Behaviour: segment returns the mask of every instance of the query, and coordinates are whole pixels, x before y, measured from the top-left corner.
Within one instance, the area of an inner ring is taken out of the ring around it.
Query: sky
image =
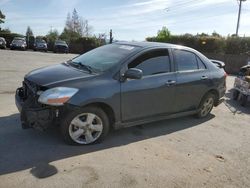
[[[130,40],[143,41],[147,37],[156,35],[158,30],[165,26],[170,30],[171,34],[183,34],[188,33],[195,34],[204,32],[210,34],[214,31],[225,36],[235,33],[237,20],[238,8],[238,0],[107,0],[103,1],[99,0],[0,0],[0,9],[6,16],[5,22],[1,27],[8,28],[13,32],[25,34],[28,25],[30,26],[35,36],[40,35],[46,35],[50,29],[57,29],[59,33],[63,30],[68,12],[72,13],[75,7],[80,16],[88,20],[89,24],[93,27],[92,32],[94,34],[104,33],[108,34],[111,28],[113,31],[113,35],[116,40],[123,40],[132,41]],[[250,36],[250,0],[248,0],[242,3],[242,11],[239,34],[241,36]]]

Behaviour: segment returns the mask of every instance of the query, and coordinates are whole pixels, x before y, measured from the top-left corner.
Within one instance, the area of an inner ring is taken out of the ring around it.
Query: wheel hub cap
[[[88,144],[92,143],[98,139],[102,133],[103,129],[103,124],[101,118],[96,115],[97,114],[89,113],[84,113],[75,117],[71,122],[69,128],[69,134],[73,141],[80,144]]]

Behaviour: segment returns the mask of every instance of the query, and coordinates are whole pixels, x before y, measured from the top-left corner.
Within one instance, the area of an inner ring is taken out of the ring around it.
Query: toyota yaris
[[[165,119],[189,115],[195,115],[200,118],[207,117],[213,107],[218,105],[225,93],[226,87],[226,74],[223,68],[219,68],[203,55],[195,50],[187,47],[169,44],[142,42],[144,43],[126,42],[120,42],[100,47],[60,64],[38,69],[31,72],[26,75],[21,87],[16,90],[16,104],[20,112],[22,127],[27,128],[31,127],[44,130],[53,125],[59,125],[64,139],[68,144],[89,144],[100,142],[108,133],[111,127],[115,129],[142,124]]]

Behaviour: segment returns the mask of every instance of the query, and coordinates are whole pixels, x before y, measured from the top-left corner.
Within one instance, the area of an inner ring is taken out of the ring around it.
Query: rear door
[[[200,103],[201,99],[207,90],[207,89],[211,83],[209,76],[209,72],[207,68],[200,58],[193,52],[187,50],[177,49],[173,49],[174,58],[174,62],[177,70],[177,74],[176,97],[176,112],[182,112],[196,109]]]
[[[176,73],[171,71],[171,63],[168,49],[158,49],[156,50],[150,50],[140,55],[131,62],[129,63],[127,68],[137,68],[143,70],[143,75],[142,79],[138,80],[133,80],[127,79],[125,82],[121,83],[121,101],[122,121],[126,121],[137,120],[144,118],[148,118],[156,115],[172,113],[175,101],[175,90],[174,85],[176,81]]]

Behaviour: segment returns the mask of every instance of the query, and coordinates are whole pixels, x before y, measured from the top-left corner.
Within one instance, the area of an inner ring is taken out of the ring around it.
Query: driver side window
[[[167,49],[160,49],[158,50],[153,50],[145,53],[141,55],[131,62],[128,66],[128,68],[137,68],[142,70],[143,72],[143,76],[153,75],[163,73],[170,72],[170,63],[169,54]]]

